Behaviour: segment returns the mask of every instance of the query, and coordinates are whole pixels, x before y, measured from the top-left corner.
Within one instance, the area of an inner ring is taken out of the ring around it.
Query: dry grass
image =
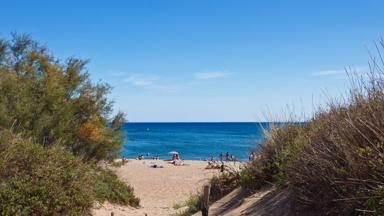
[[[338,101],[330,101],[326,107],[321,108],[310,122],[299,125],[289,124],[279,128],[272,129],[269,133],[266,141],[258,152],[259,156],[257,160],[241,173],[242,185],[252,188],[259,188],[266,184],[275,184],[288,188],[293,191],[293,197],[297,202],[298,209],[312,215],[384,215],[384,62],[380,52],[384,47],[384,43],[382,39],[378,44],[380,48],[376,58],[372,57],[369,73],[365,76],[351,75],[352,87],[346,97]]]

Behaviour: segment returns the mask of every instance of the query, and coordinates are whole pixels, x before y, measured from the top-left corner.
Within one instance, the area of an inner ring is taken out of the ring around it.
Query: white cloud
[[[223,71],[211,71],[213,72],[209,72],[195,73],[194,75],[195,79],[200,80],[204,80],[220,78],[226,77],[231,75],[232,74],[231,72]]]
[[[125,79],[123,81],[137,87],[141,87],[147,89],[160,91],[165,92],[176,92],[179,88],[176,86],[167,85],[163,85],[158,83],[160,81],[158,77],[154,75],[149,75],[145,76],[136,74],[131,74],[133,75],[130,75]]]
[[[157,80],[157,78],[152,76],[148,77],[136,75],[131,75],[129,76],[123,81],[129,83],[135,86],[149,87],[154,85],[153,81]]]
[[[343,69],[341,70],[327,70],[315,72],[312,73],[313,76],[330,76],[344,74],[347,72]]]
[[[369,68],[365,67],[351,67],[347,68],[334,70],[327,70],[314,72],[313,71],[312,76],[325,76],[338,78],[342,77],[346,77],[348,73],[357,74],[362,74],[367,72]]]

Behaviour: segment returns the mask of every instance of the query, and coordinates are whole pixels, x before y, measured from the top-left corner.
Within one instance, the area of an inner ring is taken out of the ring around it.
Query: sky
[[[267,0],[263,1],[237,0],[158,0],[94,1],[88,0],[34,1],[0,0],[0,37],[9,38],[11,32],[26,33],[49,48],[54,55],[64,60],[70,56],[90,60],[87,68],[94,82],[108,82],[113,88],[109,96],[114,102],[114,110],[125,112],[129,121],[136,122],[210,122],[269,121],[284,118],[289,113],[297,113],[298,118],[311,116],[318,106],[324,105],[329,98],[339,97],[349,88],[344,68],[351,68],[359,73],[368,70],[369,51],[374,51],[374,42],[384,35],[383,14],[384,1],[374,0],[317,0],[287,1]]]

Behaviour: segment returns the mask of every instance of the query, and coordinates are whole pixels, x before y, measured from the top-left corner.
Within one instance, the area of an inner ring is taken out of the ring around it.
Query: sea
[[[233,123],[235,122],[227,123],[137,123],[129,122],[124,124],[123,129],[125,136],[125,140],[123,146],[122,157],[129,158],[135,158],[139,155],[144,155],[144,157],[150,159],[157,155],[161,159],[171,159],[170,152],[175,151],[179,153],[181,159],[188,160],[210,160],[212,157],[217,161],[221,152],[225,155],[227,151],[231,155],[235,155],[237,160],[243,161],[248,160],[250,152],[256,149],[265,138],[264,131],[269,127],[269,123],[263,122]]]

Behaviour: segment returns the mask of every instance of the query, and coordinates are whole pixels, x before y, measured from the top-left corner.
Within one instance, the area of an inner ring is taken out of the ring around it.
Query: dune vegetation
[[[219,190],[210,195],[221,197],[228,192],[223,185],[233,189],[237,186],[253,190],[257,190],[263,187],[274,185],[280,190],[289,190],[289,199],[293,202],[291,212],[309,215],[384,215],[384,62],[380,51],[384,49],[384,43],[382,39],[378,44],[378,52],[377,57],[372,57],[370,64],[370,71],[365,74],[353,74],[353,70],[349,75],[352,85],[349,92],[341,99],[333,99],[325,106],[321,107],[309,121],[300,124],[296,123],[287,123],[282,126],[272,127],[266,132],[266,139],[256,151],[257,158],[239,173],[230,173],[211,181],[213,189]]]
[[[125,116],[121,113],[111,118],[112,105],[106,96],[110,89],[108,85],[101,83],[93,84],[86,69],[86,61],[74,58],[70,58],[65,61],[56,58],[43,46],[32,40],[29,36],[13,34],[10,40],[0,39],[0,215],[82,215],[88,212],[94,203],[108,201],[115,203],[126,205],[138,206],[139,200],[134,196],[132,188],[119,181],[113,173],[97,165],[101,161],[110,161],[119,155],[123,136],[120,130]]]

